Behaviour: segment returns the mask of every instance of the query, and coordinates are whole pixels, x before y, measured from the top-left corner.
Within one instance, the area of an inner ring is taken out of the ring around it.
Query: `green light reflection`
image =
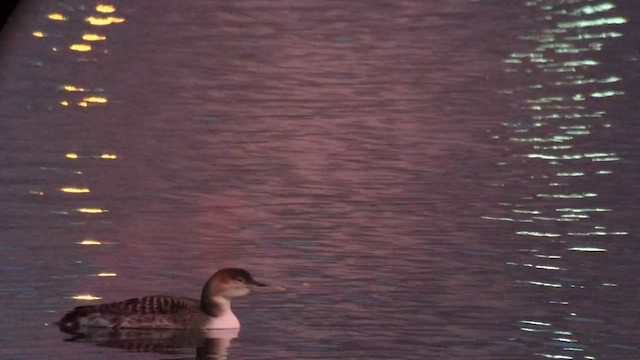
[[[593,5],[588,5],[574,11],[573,14],[577,15],[584,14],[590,15],[591,14],[608,11],[614,9],[615,5],[611,3],[601,3],[603,4]]]
[[[628,21],[623,17],[612,17],[610,18],[603,18],[591,20],[584,20],[569,22],[563,22],[558,24],[558,27],[562,29],[590,27],[608,25],[624,24]]]

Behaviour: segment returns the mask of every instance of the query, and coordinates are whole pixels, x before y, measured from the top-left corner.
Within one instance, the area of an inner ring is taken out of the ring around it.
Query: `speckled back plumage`
[[[168,296],[157,295],[155,296],[146,296],[137,298],[133,298],[118,302],[108,303],[95,306],[98,312],[123,315],[144,314],[170,314],[191,309],[192,306],[198,305],[194,300],[185,298]]]
[[[174,314],[178,315],[182,312],[190,312],[199,307],[199,303],[193,299],[178,297],[156,295],[133,298],[118,302],[108,303],[97,305],[80,306],[65,314],[59,322],[60,327],[64,330],[70,330],[77,329],[81,324],[80,320],[88,317],[93,314],[99,315],[104,319],[109,319],[112,323],[109,327],[119,327],[122,317],[153,315],[167,315]]]

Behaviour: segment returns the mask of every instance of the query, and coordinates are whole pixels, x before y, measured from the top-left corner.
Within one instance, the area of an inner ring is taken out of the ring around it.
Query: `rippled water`
[[[328,1],[230,2],[113,2],[97,7],[95,1],[22,1],[0,38],[0,176],[1,281],[0,357],[8,359],[91,358],[205,358],[256,359],[262,358],[629,359],[640,358],[637,303],[639,182],[638,111],[639,4],[629,1],[596,2],[579,0],[332,2]],[[156,293],[170,293],[196,297],[208,275],[225,265],[246,267],[260,280],[288,287],[288,293],[255,295],[233,302],[243,326],[239,334],[101,333],[72,342],[51,324],[72,306]]]

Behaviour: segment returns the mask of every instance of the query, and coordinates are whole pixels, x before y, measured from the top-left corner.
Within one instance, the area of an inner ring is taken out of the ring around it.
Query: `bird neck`
[[[200,304],[202,311],[210,316],[215,317],[219,317],[231,312],[231,307],[230,300],[227,298],[216,294],[215,289],[215,285],[211,278],[205,285],[202,291],[201,295]]]

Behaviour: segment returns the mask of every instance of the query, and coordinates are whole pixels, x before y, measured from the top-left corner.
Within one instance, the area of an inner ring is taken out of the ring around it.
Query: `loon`
[[[253,291],[265,291],[269,292],[284,291],[283,287],[269,286],[255,280],[247,270],[236,268],[225,268],[218,271],[210,277],[203,287],[200,300],[184,297],[158,295],[133,298],[118,302],[76,307],[64,315],[57,323],[61,330],[65,332],[75,332],[82,327],[94,327],[122,329],[237,329],[241,324],[231,309],[231,299],[246,295]]]

